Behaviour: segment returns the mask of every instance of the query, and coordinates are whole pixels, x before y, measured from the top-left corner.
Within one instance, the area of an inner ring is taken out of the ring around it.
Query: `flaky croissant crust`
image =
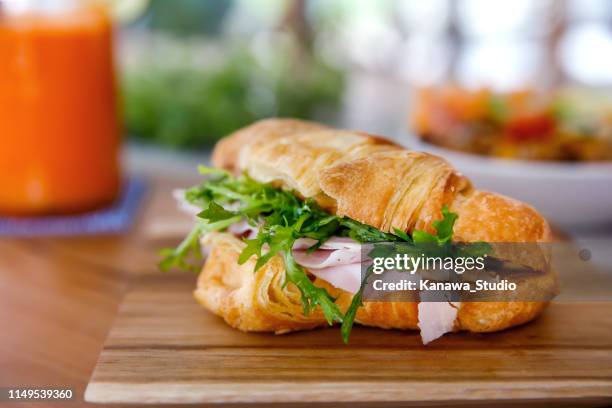
[[[474,189],[468,180],[457,172],[445,160],[432,155],[407,150],[382,138],[362,133],[328,128],[318,124],[290,119],[268,119],[242,129],[220,141],[213,152],[213,164],[237,173],[245,171],[255,180],[272,183],[281,188],[294,191],[303,198],[312,197],[329,212],[354,219],[385,231],[392,231],[394,227],[411,233],[415,229],[432,232],[432,222],[441,217],[441,209],[445,205],[459,215],[454,231],[454,240],[466,242],[480,241],[495,242],[548,242],[551,234],[548,223],[531,206],[503,196]],[[254,260],[238,266],[237,259],[245,244],[230,234],[214,232],[203,239],[210,248],[210,253],[198,281],[195,297],[202,305],[223,318],[230,326],[246,331],[270,331],[278,333],[312,328],[327,324],[320,310],[304,316],[299,291],[291,284],[283,286],[285,271],[282,259],[276,256],[257,272],[253,272]],[[476,332],[496,331],[529,321],[538,315],[547,304],[543,302],[473,302],[461,304],[455,323],[455,329]],[[366,302],[355,318],[358,323],[384,328],[418,329],[417,302]],[[317,279],[314,284],[327,288],[342,310],[349,306],[352,295]]]

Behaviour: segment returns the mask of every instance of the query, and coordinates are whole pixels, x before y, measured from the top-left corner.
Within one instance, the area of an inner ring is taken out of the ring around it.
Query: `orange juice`
[[[0,214],[22,215],[72,212],[90,209],[111,202],[117,195],[120,182],[118,160],[119,135],[112,54],[112,27],[106,10],[76,2],[62,10],[21,10],[14,12],[0,1]]]

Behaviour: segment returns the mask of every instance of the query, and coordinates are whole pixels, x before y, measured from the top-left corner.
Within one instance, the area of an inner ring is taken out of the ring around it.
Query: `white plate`
[[[566,227],[599,227],[612,222],[612,163],[581,163],[539,162],[520,160],[509,160],[493,158],[458,152],[413,140],[410,146],[414,149],[428,152],[445,158],[472,181],[479,189],[497,192],[531,204],[553,223]]]

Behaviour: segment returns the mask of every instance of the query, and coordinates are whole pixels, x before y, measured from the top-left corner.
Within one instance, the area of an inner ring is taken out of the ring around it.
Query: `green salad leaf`
[[[162,271],[167,271],[173,268],[188,270],[196,272],[198,271],[198,265],[189,262],[189,258],[192,257],[199,259],[200,255],[199,237],[203,232],[203,228],[202,223],[198,222],[192,229],[186,238],[175,248],[165,248],[159,254],[164,258],[160,261],[159,266]]]
[[[431,234],[424,231],[414,230],[412,236],[414,243],[432,243],[443,244],[448,243],[451,241],[454,225],[458,217],[457,214],[451,212],[445,204],[442,209],[443,218],[441,220],[437,220],[432,223],[437,232],[436,235]]]
[[[190,258],[196,258],[199,252],[199,238],[201,234],[224,230],[234,223],[245,221],[259,229],[256,237],[244,240],[246,244],[237,261],[242,264],[255,257],[255,272],[278,254],[283,258],[286,269],[286,281],[295,285],[301,293],[304,314],[309,314],[319,306],[329,324],[342,323],[341,331],[344,342],[348,340],[358,309],[362,304],[363,292],[369,273],[364,277],[359,290],[354,296],[351,304],[344,314],[335,303],[335,299],[324,289],[314,285],[303,267],[295,261],[292,251],[295,240],[302,238],[311,238],[317,242],[308,250],[313,251],[334,235],[349,237],[361,243],[379,243],[384,242],[411,243],[430,242],[442,245],[450,241],[457,216],[444,207],[441,220],[434,222],[437,235],[415,230],[412,235],[397,229],[391,234],[349,218],[328,214],[311,199],[302,200],[292,192],[279,189],[270,184],[257,182],[245,174],[236,177],[225,171],[202,166],[199,173],[208,176],[203,183],[186,191],[185,197],[188,202],[203,209],[198,215],[199,221],[191,232],[176,249],[162,251],[163,259],[159,265],[164,271],[173,268],[196,270],[198,265],[190,262]]]

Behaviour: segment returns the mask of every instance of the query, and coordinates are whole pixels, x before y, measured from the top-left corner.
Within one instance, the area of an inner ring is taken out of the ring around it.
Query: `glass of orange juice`
[[[107,11],[98,4],[82,0],[0,0],[0,215],[30,215],[79,212],[95,208],[112,202],[119,192],[120,176],[118,157],[120,133],[117,111],[112,49],[112,25]]]

